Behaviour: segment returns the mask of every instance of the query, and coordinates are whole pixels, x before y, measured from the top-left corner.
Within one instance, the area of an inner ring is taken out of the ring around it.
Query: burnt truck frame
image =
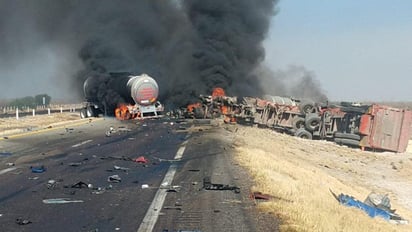
[[[158,94],[158,87],[157,83],[153,78],[146,74],[135,75],[135,74],[128,72],[110,72],[108,77],[90,76],[84,83],[83,87],[85,98],[80,114],[80,118],[97,117],[102,114],[106,116],[110,114],[121,120],[125,120],[135,118],[154,118],[161,117],[164,110],[163,105],[157,100]],[[116,107],[111,106],[111,108],[98,100],[97,96],[96,83],[98,84],[103,81],[113,91],[117,93],[123,98],[124,102],[118,102],[118,106]],[[113,110],[113,112],[108,112],[108,110]],[[120,106],[122,110],[118,111]]]

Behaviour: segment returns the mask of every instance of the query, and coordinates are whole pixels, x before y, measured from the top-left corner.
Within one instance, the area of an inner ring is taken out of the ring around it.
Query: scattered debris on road
[[[42,173],[46,171],[46,168],[42,165],[43,166],[35,167],[31,166],[30,168],[33,174],[34,173]]]
[[[212,183],[210,177],[204,177],[203,182],[203,189],[208,190],[228,190],[232,191],[236,193],[240,193],[240,188],[236,186],[233,186],[221,184],[216,184]]]
[[[12,155],[12,153],[8,152],[0,152],[0,157],[7,157]]]
[[[16,224],[21,225],[26,225],[32,223],[31,221],[27,219],[17,218],[16,220]]]
[[[120,170],[126,172],[131,168],[127,168],[119,166],[114,165],[114,170]]]
[[[111,175],[113,176],[109,176],[107,180],[108,182],[113,183],[117,183],[121,182],[121,179],[119,175]]]
[[[135,159],[133,161],[137,163],[141,163],[145,164],[149,163],[149,160],[147,159],[143,156],[140,156]]]

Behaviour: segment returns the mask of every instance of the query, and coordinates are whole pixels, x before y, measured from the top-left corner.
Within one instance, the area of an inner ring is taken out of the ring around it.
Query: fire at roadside
[[[405,152],[411,135],[412,115],[412,110],[395,108],[383,105],[374,104],[366,105],[356,103],[342,102],[338,104],[324,104],[311,101],[268,95],[263,98],[249,97],[240,98],[227,96],[222,88],[214,88],[212,95],[206,96],[200,95],[200,101],[189,105],[185,108],[177,110],[171,113],[176,117],[201,119],[224,118],[224,123],[235,123],[273,129],[280,132],[306,139],[316,139],[333,141],[342,145],[377,151]]]

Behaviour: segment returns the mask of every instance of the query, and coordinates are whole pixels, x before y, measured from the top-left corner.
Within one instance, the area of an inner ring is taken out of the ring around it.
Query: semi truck
[[[130,73],[121,72],[119,73],[110,73],[108,78],[102,78],[98,76],[92,76],[86,79],[84,83],[84,93],[86,101],[84,103],[80,113],[80,118],[96,117],[101,114],[112,115],[121,120],[125,120],[137,118],[161,117],[164,109],[162,104],[157,100],[159,92],[158,84],[153,78],[146,74],[134,75]]]

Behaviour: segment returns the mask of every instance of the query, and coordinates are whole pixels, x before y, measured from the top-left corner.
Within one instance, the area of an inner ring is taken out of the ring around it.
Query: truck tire
[[[304,128],[305,126],[305,119],[301,117],[298,116],[298,117],[293,118],[292,121],[292,128],[296,130],[301,129],[299,128]]]
[[[337,138],[350,139],[360,141],[361,138],[360,135],[356,134],[346,133],[339,132],[335,132],[334,137]]]
[[[81,109],[80,112],[80,118],[82,119],[87,118],[87,116],[86,109]]]
[[[320,124],[321,119],[319,115],[318,114],[310,113],[312,114],[308,114],[305,119],[305,126],[308,131],[312,132],[318,129]]]
[[[342,138],[334,138],[334,141],[338,144],[342,145],[346,145],[350,146],[359,147],[360,143],[359,145],[359,140],[350,139]]]
[[[94,109],[93,111],[92,107],[88,106],[86,109],[86,116],[89,117],[94,117]]]
[[[316,113],[317,111],[315,105],[315,103],[310,101],[303,101],[299,104],[299,108],[301,112],[301,113],[306,115],[312,113]]]
[[[301,138],[306,139],[310,139],[311,141],[312,137],[312,134],[308,131],[303,128],[301,128],[297,130],[295,134],[295,136]]]

